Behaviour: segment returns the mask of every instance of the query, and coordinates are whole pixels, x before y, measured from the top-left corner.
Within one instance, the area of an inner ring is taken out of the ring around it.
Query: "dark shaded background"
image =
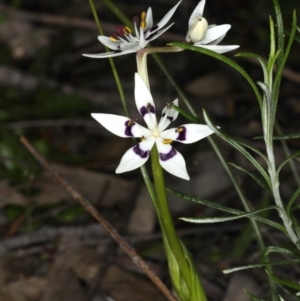
[[[141,198],[145,198],[138,170],[115,177],[114,171],[124,151],[130,147],[130,141],[114,137],[89,117],[91,112],[124,114],[108,60],[82,57],[82,53],[100,53],[105,49],[97,40],[98,32],[92,16],[88,1],[46,1],[16,0],[0,2],[0,125],[0,226],[2,265],[0,272],[0,301],[3,293],[20,292],[5,296],[3,300],[78,300],[95,300],[104,293],[119,300],[153,300],[152,287],[137,294],[138,286],[145,287],[149,283],[137,285],[138,278],[131,264],[98,228],[96,237],[90,228],[95,224],[79,205],[73,203],[44,173],[19,142],[19,135],[26,135],[36,148],[66,176],[80,192],[86,193],[102,213],[128,238],[168,285],[167,269],[155,219],[150,213],[145,232],[134,233],[139,226],[132,218]],[[251,142],[253,137],[261,135],[259,108],[254,95],[244,79],[235,71],[222,63],[200,54],[186,51],[176,54],[160,56],[199,113],[204,107],[214,120],[228,134],[249,141],[263,150],[262,141]],[[195,256],[210,300],[244,300],[240,287],[247,287],[263,297],[268,293],[265,272],[254,270],[237,277],[225,276],[221,272],[224,268],[259,261],[258,249],[246,221],[235,222],[220,226],[196,226],[175,221],[181,236]],[[209,22],[219,24],[228,23],[233,25],[222,44],[239,44],[241,52],[255,52],[267,59],[269,48],[269,14],[274,17],[272,1],[211,0],[206,3],[205,16]],[[192,180],[188,183],[167,175],[167,185],[231,207],[242,208],[239,199],[207,141],[202,141],[192,146],[176,147],[184,154]],[[285,133],[298,132],[300,127],[300,71],[299,43],[295,42],[284,73],[277,117]],[[189,17],[198,1],[184,0],[172,18],[175,24],[152,45],[163,45],[172,41],[184,41]],[[158,107],[162,107],[178,96],[152,58],[149,58],[149,72],[152,93]],[[137,117],[133,96],[133,75],[136,71],[135,56],[132,54],[115,58],[132,117]],[[176,2],[168,1],[115,1],[119,8],[130,18],[151,6],[155,21],[159,21]],[[246,174],[236,173],[240,185],[255,209],[271,203],[271,199]],[[182,216],[212,216],[220,214],[212,210],[171,197],[171,206],[175,218]],[[98,0],[96,6],[105,34],[110,36],[119,20]],[[114,295],[122,286],[119,282],[103,285],[112,265],[119,266],[112,279],[122,274],[120,281],[133,277],[129,292]],[[233,57],[234,52],[225,54],[243,66],[255,80],[262,80],[262,73],[258,64],[252,60]],[[251,169],[247,161],[220,140],[216,139],[227,160]],[[282,196],[287,199],[297,187],[289,170],[284,169],[282,180]],[[291,22],[292,10],[300,8],[297,0],[281,2],[285,25],[288,32]],[[285,237],[268,228],[262,228],[267,245],[288,244]],[[294,280],[300,276],[297,266],[278,269],[281,276]],[[280,144],[276,143],[275,151],[279,161],[285,159]],[[288,144],[292,151],[299,150],[299,140],[290,140]],[[24,287],[35,288],[34,294],[24,293]],[[78,272],[79,262],[85,262],[84,272]],[[153,212],[145,204],[140,207],[146,211]],[[44,240],[37,240],[38,235],[44,236]],[[103,268],[103,261],[109,261],[108,265]],[[244,278],[244,284],[236,283]]]

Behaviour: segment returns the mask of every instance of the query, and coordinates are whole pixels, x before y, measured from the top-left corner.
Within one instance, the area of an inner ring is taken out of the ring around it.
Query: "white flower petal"
[[[104,45],[109,48],[113,50],[118,50],[120,45],[122,42],[119,40],[113,41],[109,38],[111,37],[103,36],[98,36],[98,40]]]
[[[136,52],[142,48],[139,41],[134,41],[130,42],[122,43],[120,46],[120,50],[123,52],[130,50],[130,51],[135,52]]]
[[[133,121],[126,117],[112,114],[92,113],[91,116],[97,121],[105,128],[109,131],[116,135],[120,137],[126,138],[131,137],[141,137],[145,135],[145,131],[150,134],[149,130],[144,128]]]
[[[172,121],[176,120],[176,117],[177,119],[179,113],[172,107],[168,105],[163,109],[161,118],[158,126],[160,130],[161,131],[162,131],[167,128]],[[175,99],[172,103],[177,106],[178,106],[178,99]]]
[[[196,43],[195,42],[194,46],[200,47],[214,51],[220,54],[228,52],[236,49],[240,47],[239,45],[203,45]]]
[[[150,29],[153,25],[153,16],[151,7],[149,7],[146,14],[146,27],[144,29],[145,32]]]
[[[152,41],[156,39],[171,27],[174,23],[171,24],[157,32],[150,34],[149,33],[148,31],[146,38],[147,42],[147,44],[151,41]]]
[[[134,49],[129,49],[125,51],[112,52],[108,52],[96,54],[83,54],[83,56],[93,58],[104,58],[120,56],[125,55],[130,53],[134,53],[137,51]]]
[[[180,142],[186,144],[193,143],[202,139],[214,133],[207,125],[193,124],[186,124],[177,128],[173,128],[165,131],[161,133],[161,137],[165,139],[169,139]]]
[[[150,29],[150,33],[153,33],[157,31],[164,26],[165,26],[165,25],[170,19],[175,12],[177,8],[181,2],[183,0],[180,0],[168,13],[164,16],[158,24]]]
[[[221,36],[217,39],[210,43],[210,45],[216,45],[220,43],[224,38],[226,36],[226,32],[225,34]]]
[[[155,112],[155,105],[151,94],[149,90],[141,77],[138,73],[135,73],[135,100],[137,108],[140,113],[144,119],[149,129],[153,129],[156,125],[157,124]]]
[[[189,27],[194,23],[195,19],[197,19],[198,16],[203,16],[204,9],[206,0],[203,0],[199,2],[199,3],[194,10],[191,15],[188,23]]]
[[[156,142],[159,154],[159,161],[162,167],[168,172],[178,177],[183,179],[188,180],[190,179],[186,169],[186,164],[184,159],[182,155],[174,148],[169,144],[163,144],[162,139],[156,139]]]
[[[149,137],[149,139],[145,139],[147,140],[141,142],[128,150],[123,156],[116,170],[116,173],[121,173],[130,171],[135,169],[143,165],[148,160],[150,152],[155,142],[155,141],[154,137]]]
[[[228,32],[228,31],[231,27],[232,26],[228,24],[224,24],[222,25],[216,26],[211,28],[207,30],[206,34],[201,41],[201,44],[208,44],[215,40],[216,40]]]

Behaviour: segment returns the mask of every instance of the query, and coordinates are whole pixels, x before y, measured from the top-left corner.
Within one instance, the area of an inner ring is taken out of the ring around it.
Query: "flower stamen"
[[[126,26],[126,27],[123,28],[124,35],[128,35],[131,34],[131,29],[130,28]]]
[[[140,26],[142,29],[146,28],[147,24],[146,23],[146,12],[142,12],[141,15],[141,19]]]
[[[110,40],[114,42],[118,41],[119,39],[118,38],[114,36],[110,36]]]
[[[172,139],[163,139],[163,144],[170,144],[174,141]]]
[[[175,131],[176,133],[180,133],[184,131],[186,129],[183,127],[178,127]]]

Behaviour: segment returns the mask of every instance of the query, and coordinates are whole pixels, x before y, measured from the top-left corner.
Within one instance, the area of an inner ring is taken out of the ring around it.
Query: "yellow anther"
[[[135,122],[133,120],[129,120],[127,126],[131,126],[135,124]]]
[[[142,12],[141,14],[141,18],[140,27],[143,29],[147,26],[146,21],[146,12]]]
[[[147,139],[143,136],[139,139],[141,139],[141,141],[145,141]]]
[[[164,139],[163,142],[163,144],[170,144],[174,141],[171,139]]]
[[[118,41],[118,39],[114,38],[116,37],[110,36],[110,40],[114,42]]]
[[[131,34],[131,31],[129,27],[124,27],[123,31],[125,35],[126,34]]]
[[[184,129],[183,127],[178,127],[175,131],[176,133],[180,132],[179,133],[185,130]]]
[[[172,108],[173,104],[171,103],[167,103],[167,108],[170,109]]]

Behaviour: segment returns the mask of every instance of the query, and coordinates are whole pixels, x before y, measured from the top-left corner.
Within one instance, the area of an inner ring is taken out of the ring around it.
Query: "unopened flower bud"
[[[195,20],[191,25],[189,28],[186,38],[186,41],[195,43],[200,41],[205,37],[208,27],[208,23],[206,19],[200,16],[200,18],[195,19]]]

